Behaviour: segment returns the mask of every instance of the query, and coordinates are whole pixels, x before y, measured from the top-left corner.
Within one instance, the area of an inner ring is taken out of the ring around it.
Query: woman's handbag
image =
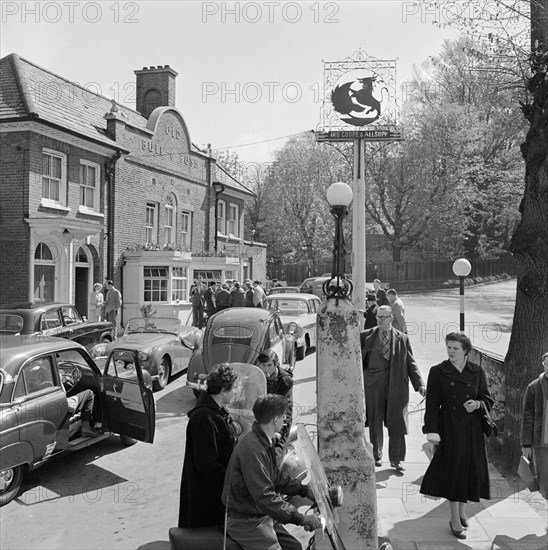
[[[534,492],[539,490],[539,481],[534,468],[533,464],[525,457],[521,455],[520,459],[517,472],[520,477],[524,482],[530,491]]]
[[[481,401],[481,405],[483,409],[482,413],[481,422],[482,430],[486,437],[496,437],[498,434],[498,428],[491,416],[489,410],[486,405],[484,401]]]

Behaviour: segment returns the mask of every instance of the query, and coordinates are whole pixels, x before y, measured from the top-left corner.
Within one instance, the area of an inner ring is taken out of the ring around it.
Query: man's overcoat
[[[391,357],[389,371],[388,395],[385,422],[390,436],[407,435],[407,408],[409,400],[409,379],[417,392],[424,384],[417,364],[414,358],[408,336],[391,327],[392,334]],[[379,327],[360,332],[360,339],[362,354],[364,378],[364,383],[366,387],[373,385],[381,378],[382,373],[373,374],[368,369],[368,356],[373,346],[380,345],[378,335]]]

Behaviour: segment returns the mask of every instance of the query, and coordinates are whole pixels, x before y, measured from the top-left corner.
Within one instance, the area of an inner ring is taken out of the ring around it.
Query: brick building
[[[207,280],[264,278],[266,273],[266,251],[264,245],[244,240],[243,228],[244,204],[254,194],[219,167],[210,151],[203,152],[193,145],[183,115],[175,108],[175,82],[177,74],[170,66],[145,68],[136,71],[136,110],[129,109],[12,54],[0,60],[0,157],[1,305],[18,301],[57,301],[74,303],[85,316],[93,283],[112,277],[123,295],[122,321],[139,314],[139,307],[150,302],[160,315],[187,308],[190,282],[200,273]]]

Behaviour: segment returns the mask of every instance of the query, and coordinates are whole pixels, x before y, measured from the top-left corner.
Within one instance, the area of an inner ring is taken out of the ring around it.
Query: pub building
[[[180,111],[175,106],[176,72],[167,65],[136,70],[136,110],[132,110],[13,54],[0,59],[1,82],[0,121],[1,272],[0,307],[17,302],[54,302],[74,303],[82,315],[87,315],[93,284],[110,278],[123,295],[122,323],[139,314],[142,305],[151,304],[159,315],[177,315],[185,321],[190,285],[199,274],[207,281],[266,277],[266,245],[244,240],[244,204],[255,194],[219,167],[210,150],[202,151],[191,142],[189,131]]]

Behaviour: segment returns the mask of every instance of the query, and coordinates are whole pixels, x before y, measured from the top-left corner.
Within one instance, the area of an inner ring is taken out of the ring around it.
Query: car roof
[[[86,349],[77,342],[61,338],[39,336],[11,335],[2,338],[2,345],[0,349],[0,363],[3,369],[10,374],[15,374],[13,371],[28,357],[29,357],[60,350],[77,348]]]
[[[0,309],[0,312],[12,312],[18,310],[22,310],[47,311],[52,309],[56,309],[60,307],[75,307],[71,304],[52,302],[45,303],[29,302],[22,302],[18,303],[10,304]]]
[[[217,327],[224,324],[236,322],[243,325],[263,320],[266,320],[272,316],[273,312],[261,308],[239,307],[232,307],[220,311],[212,318],[211,325]]]
[[[316,295],[307,293],[280,293],[278,294],[274,294],[270,295],[265,298],[267,300],[277,299],[284,300],[291,299],[298,300],[296,299],[303,300],[320,300]]]

